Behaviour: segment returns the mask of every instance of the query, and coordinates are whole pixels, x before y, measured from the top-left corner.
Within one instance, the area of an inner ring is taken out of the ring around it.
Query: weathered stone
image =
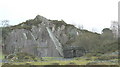
[[[80,34],[79,32],[77,33],[77,29],[76,28],[72,26],[68,26],[62,25],[56,28],[57,25],[56,25],[49,20],[43,17],[38,15],[34,20],[33,18],[33,22],[38,23],[37,26],[33,25],[32,25],[30,30],[22,28],[22,25],[20,29],[16,29],[18,28],[12,30],[7,37],[4,42],[4,50],[7,54],[11,54],[17,52],[25,52],[36,56],[43,57],[61,57],[60,52],[62,53],[62,52],[57,50],[57,49],[61,49],[62,47],[64,50],[64,46],[65,46],[67,42],[73,40],[74,42],[77,36],[78,35],[76,34]],[[64,56],[69,57],[74,57],[73,53],[74,54],[78,53],[78,54],[74,56],[81,56],[82,52],[81,54],[80,50],[73,49],[68,51],[62,51],[64,52]],[[59,43],[60,41],[61,46],[58,46],[61,48],[56,48],[54,41],[52,40],[47,29],[46,28],[48,27],[54,35],[54,39],[55,37]],[[31,21],[30,23],[32,23]],[[26,25],[25,23],[24,25]]]

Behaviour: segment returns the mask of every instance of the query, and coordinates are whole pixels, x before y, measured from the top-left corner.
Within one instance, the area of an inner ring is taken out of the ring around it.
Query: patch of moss
[[[61,21],[55,20],[50,20],[51,23],[55,24],[55,29],[58,29],[56,28],[63,26],[61,25],[66,25],[66,24],[62,19]]]
[[[35,19],[29,19],[31,20],[27,20],[26,22],[23,22],[17,25],[11,26],[10,29],[24,29],[29,30],[33,27],[31,26],[39,26],[37,25],[43,22],[39,20],[36,21]]]

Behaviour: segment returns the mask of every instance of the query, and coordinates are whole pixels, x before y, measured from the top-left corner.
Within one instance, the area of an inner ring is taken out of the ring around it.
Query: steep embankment
[[[3,51],[4,53],[9,54],[21,52],[29,53],[30,54],[41,57],[61,57],[63,53],[64,57],[78,57],[84,55],[86,54],[84,53],[89,53],[97,55],[98,51],[100,53],[104,53],[109,51],[113,51],[117,50],[117,41],[114,40],[111,36],[107,35],[94,33],[86,30],[82,30],[75,27],[73,25],[67,24],[62,20],[61,21],[53,20],[49,20],[43,17],[38,15],[35,19],[28,20],[25,22],[21,23],[21,24],[9,27],[3,28],[3,43],[4,41]],[[111,47],[109,49],[109,46],[113,46]],[[110,38],[107,39],[108,36]],[[50,31],[50,32],[48,31],[49,29]],[[49,28],[48,30],[46,29]]]

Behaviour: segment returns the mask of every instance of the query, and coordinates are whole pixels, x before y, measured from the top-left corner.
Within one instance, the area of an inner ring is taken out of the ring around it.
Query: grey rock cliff
[[[3,49],[5,53],[10,54],[18,52],[25,52],[36,56],[43,57],[61,57],[59,50],[57,50],[54,42],[51,38],[47,29],[45,28],[48,27],[54,35],[55,38],[58,39],[59,44],[60,43],[64,53],[64,56],[66,56],[66,53],[70,53],[67,55],[71,56],[73,52],[72,49],[68,51],[65,51],[64,48],[66,45],[71,46],[73,45],[71,44],[66,44],[70,41],[75,41],[77,36],[80,34],[81,34],[79,30],[72,25],[69,25],[67,24],[63,21],[49,20],[39,15],[34,19],[30,20],[28,20],[28,21],[17,26],[11,27],[10,26],[11,31],[6,37],[4,41],[4,47]],[[81,51],[79,50],[75,50],[77,51],[73,51],[75,52],[79,54],[80,54]],[[82,56],[80,55],[75,55],[78,56]],[[24,26],[26,27],[23,27]]]

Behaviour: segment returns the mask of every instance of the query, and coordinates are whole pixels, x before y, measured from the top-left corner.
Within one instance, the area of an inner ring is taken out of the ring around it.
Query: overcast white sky
[[[11,25],[14,25],[20,23],[29,19],[31,19],[35,18],[36,15],[41,15],[49,19],[59,20],[63,19],[66,22],[72,24],[79,25],[83,25],[85,29],[92,30],[94,28],[95,31],[100,32],[103,28],[110,27],[111,21],[118,21],[118,1],[120,0],[0,0],[0,21],[5,20],[5,19],[9,20]]]

